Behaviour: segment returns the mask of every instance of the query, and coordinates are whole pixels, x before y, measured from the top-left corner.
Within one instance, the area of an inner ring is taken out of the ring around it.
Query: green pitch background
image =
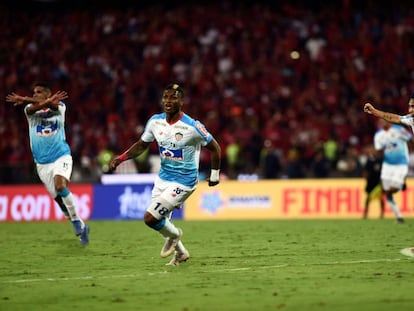
[[[409,219],[402,226],[391,220],[328,220],[260,221],[174,222],[184,230],[183,240],[192,256],[189,261],[177,267],[164,266],[170,259],[162,259],[159,254],[163,241],[158,233],[147,228],[141,221],[91,222],[90,246],[80,247],[69,223],[0,223],[0,310],[146,310],[192,311],[263,310],[376,310],[414,310],[414,258],[401,255],[400,250],[414,245],[414,220]]]

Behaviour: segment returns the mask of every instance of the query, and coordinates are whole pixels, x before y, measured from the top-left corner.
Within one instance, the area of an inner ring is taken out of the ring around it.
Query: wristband
[[[129,158],[127,154],[125,153],[124,153],[120,155],[116,158],[123,162],[124,161],[128,160]]]
[[[220,170],[218,169],[211,169],[210,180],[211,181],[215,182],[218,181],[219,181],[219,174]]]

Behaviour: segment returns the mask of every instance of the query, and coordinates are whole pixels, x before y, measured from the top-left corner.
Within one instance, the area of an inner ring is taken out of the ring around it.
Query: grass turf
[[[90,245],[83,247],[79,245],[69,223],[0,223],[0,310],[134,310],[204,311],[217,310],[267,310],[388,310],[414,310],[414,258],[403,256],[398,252],[403,248],[414,246],[414,222],[409,218],[405,224],[395,224],[393,220],[323,220],[245,221],[227,221],[205,222],[175,221],[184,231],[183,241],[191,254],[191,259],[177,267],[164,266],[170,259],[163,259],[158,255],[163,243],[159,234],[146,227],[141,221],[91,222]]]

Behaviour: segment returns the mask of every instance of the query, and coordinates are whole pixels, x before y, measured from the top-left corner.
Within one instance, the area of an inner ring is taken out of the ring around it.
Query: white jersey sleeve
[[[411,127],[413,132],[414,132],[414,116],[412,115],[403,115],[405,116],[401,116],[400,119],[402,124],[406,125]]]

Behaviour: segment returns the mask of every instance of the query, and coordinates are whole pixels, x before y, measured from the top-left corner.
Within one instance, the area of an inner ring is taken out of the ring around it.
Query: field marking
[[[362,264],[388,262],[407,261],[407,259],[399,258],[392,259],[382,259],[362,260],[342,261],[338,261],[314,263],[292,264],[281,264],[268,266],[250,267],[245,267],[214,270],[205,270],[199,272],[201,273],[213,273],[232,272],[247,271],[261,269],[273,269],[289,267],[312,266],[337,265]],[[14,280],[4,280],[0,281],[0,283],[10,283],[8,284],[43,282],[73,281],[80,280],[95,280],[110,279],[133,278],[137,278],[145,276],[150,276],[171,273],[165,269],[164,271],[143,273],[137,274],[138,273],[131,274],[92,276],[94,275],[73,277],[53,278],[20,279]],[[409,254],[403,253],[404,250],[410,250],[410,248],[401,250],[401,254],[412,257],[414,257],[413,253]]]
[[[234,272],[251,270],[264,269],[280,268],[289,267],[296,267],[326,265],[338,265],[361,264],[372,263],[389,262],[406,261],[406,259],[396,258],[394,259],[383,259],[363,260],[343,261],[339,261],[315,263],[292,264],[282,264],[269,266],[253,267],[239,268],[223,269],[219,270],[201,271],[205,273],[228,272]]]
[[[1,281],[0,283],[21,283],[42,282],[52,282],[63,281],[86,280],[92,280],[111,279],[132,278],[137,277],[150,276],[162,274],[166,274],[169,272],[167,271],[163,271],[159,272],[155,272],[136,274],[115,275],[89,276],[70,277],[56,278],[49,278],[27,279],[11,280]]]
[[[403,255],[411,257],[414,257],[414,248],[412,247],[410,248],[406,248],[401,250],[400,253]]]

